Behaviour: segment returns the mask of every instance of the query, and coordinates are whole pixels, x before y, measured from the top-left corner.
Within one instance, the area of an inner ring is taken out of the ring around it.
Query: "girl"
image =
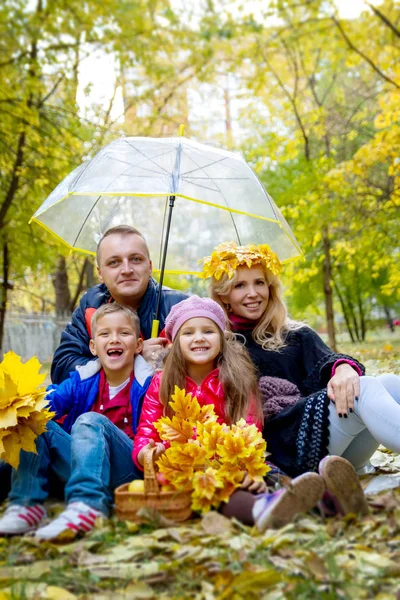
[[[133,454],[136,465],[143,470],[144,451],[156,445],[156,459],[165,449],[153,424],[164,415],[170,415],[169,400],[176,386],[195,395],[201,405],[212,404],[220,422],[230,424],[244,417],[249,425],[253,423],[261,428],[262,414],[254,368],[245,351],[233,338],[232,334],[226,331],[226,317],[221,307],[212,300],[193,296],[174,306],[166,320],[165,333],[172,344],[163,372],[156,374],[145,396]],[[309,510],[320,500],[325,488],[322,478],[313,473],[306,473],[292,481],[287,489],[281,489],[271,494],[265,494],[266,483],[252,481],[246,476],[240,490],[236,491],[222,509],[223,515],[236,517],[247,524],[255,524],[260,531],[269,526],[280,526],[290,521],[296,513]]]
[[[321,459],[328,454],[343,456],[358,469],[363,467],[380,443],[396,452],[400,452],[400,377],[391,374],[373,377],[364,376],[364,367],[352,357],[332,352],[313,330],[304,324],[290,320],[281,297],[281,284],[278,276],[281,268],[278,258],[267,245],[238,246],[232,242],[217,247],[210,257],[204,259],[205,276],[211,276],[211,295],[227,313],[232,329],[245,344],[260,376],[274,376],[294,383],[304,398],[264,422],[264,433],[272,459],[278,466],[291,475],[317,470]],[[320,468],[321,473],[331,461],[325,461]]]

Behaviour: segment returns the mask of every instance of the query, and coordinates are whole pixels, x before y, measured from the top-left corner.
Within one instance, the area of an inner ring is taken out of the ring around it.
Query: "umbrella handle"
[[[159,320],[155,319],[152,322],[151,338],[155,338],[158,337],[159,329]]]

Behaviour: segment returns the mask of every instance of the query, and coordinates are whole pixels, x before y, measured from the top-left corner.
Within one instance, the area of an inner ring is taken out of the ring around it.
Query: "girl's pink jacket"
[[[161,441],[158,433],[153,424],[155,422],[164,415],[164,408],[159,398],[159,394],[162,372],[155,374],[144,398],[138,429],[134,440],[133,459],[138,468],[144,469],[138,462],[137,457],[141,449],[152,439],[157,443]],[[195,396],[201,406],[206,405],[213,404],[215,413],[218,415],[218,422],[222,423],[226,421],[225,412],[225,406],[223,386],[219,380],[219,369],[214,369],[202,382],[199,387],[191,378],[186,377],[185,391]],[[262,423],[256,421],[250,409],[246,419],[247,424],[255,424],[261,431]]]

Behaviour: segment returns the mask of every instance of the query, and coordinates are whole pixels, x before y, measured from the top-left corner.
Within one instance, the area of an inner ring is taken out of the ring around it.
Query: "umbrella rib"
[[[150,173],[154,173],[159,175],[163,175],[165,174],[160,171],[152,170],[148,168],[144,167],[141,167],[141,164],[145,162],[146,159],[145,159],[137,164],[133,164],[123,160],[118,159],[118,162],[122,164],[128,165],[129,167],[136,168],[140,167],[142,170],[147,171]]]
[[[152,158],[148,157],[131,143],[127,141],[128,145],[133,148],[137,152],[146,159],[153,163],[157,167],[162,169],[165,173],[165,174],[170,175],[170,174],[167,169],[165,169],[160,165],[157,164]],[[164,155],[169,153],[170,151],[171,150],[166,150],[165,152],[157,156],[157,158],[160,156],[164,156]]]
[[[167,155],[169,151],[164,151],[151,159],[147,157],[131,144],[128,144],[137,151],[143,157],[142,161],[135,165],[128,162],[127,161],[119,160],[119,162],[126,164],[128,164],[133,167],[139,166],[144,162],[147,160],[152,162],[158,167],[163,170],[163,167],[154,162],[154,159]],[[151,171],[150,169],[146,169],[152,172],[156,172],[157,174],[157,171]],[[168,174],[169,174],[167,170],[164,171]]]
[[[182,174],[182,176],[187,176],[187,174],[193,173],[199,170],[203,170],[208,167],[211,166],[215,165],[226,160],[227,160],[228,157],[224,157],[218,160],[213,161],[203,166],[197,165],[197,164],[193,157],[191,155],[190,159],[196,164],[198,168],[197,169],[193,169]]]
[[[136,166],[128,163],[129,164],[129,168],[115,176],[113,180],[108,184],[104,191],[108,190],[110,187],[115,181],[117,179],[124,176],[129,172],[130,168]],[[143,156],[145,156],[137,150],[134,146],[130,144],[130,146],[136,150]],[[168,173],[168,171],[164,171],[167,173]],[[161,169],[163,169],[162,166]],[[123,193],[120,194],[123,195]],[[147,159],[150,160],[152,159]]]
[[[234,228],[236,233],[239,244],[241,244],[241,240],[234,220],[231,212],[229,211],[228,210]],[[219,187],[218,184],[215,184],[217,188],[225,202],[227,208],[229,209],[229,206],[223,193]],[[214,181],[211,179],[206,171],[204,171],[204,167],[199,166],[199,170],[203,170],[206,176],[209,179],[210,183]],[[195,160],[191,156],[191,160],[196,164]],[[218,162],[222,162],[220,161],[215,161]],[[212,163],[210,164],[214,164],[216,163]]]
[[[97,198],[87,215],[82,224],[74,241],[73,246],[74,247],[87,221],[92,213],[98,202],[101,197],[101,193]]]

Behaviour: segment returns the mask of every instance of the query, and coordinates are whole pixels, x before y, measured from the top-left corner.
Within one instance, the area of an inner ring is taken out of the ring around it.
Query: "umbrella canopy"
[[[268,243],[283,263],[301,255],[301,250],[287,222],[250,167],[241,155],[199,143],[183,137],[163,138],[128,137],[116,140],[99,151],[94,158],[82,164],[59,184],[33,216],[32,220],[40,224],[73,249],[94,254],[100,237],[107,229],[122,224],[132,225],[144,234],[148,243],[155,270],[160,270],[170,216],[170,228],[165,273],[192,274],[201,272],[198,259],[209,254],[215,245],[232,240],[242,245],[249,243]],[[171,197],[176,199],[172,217],[169,206]]]

